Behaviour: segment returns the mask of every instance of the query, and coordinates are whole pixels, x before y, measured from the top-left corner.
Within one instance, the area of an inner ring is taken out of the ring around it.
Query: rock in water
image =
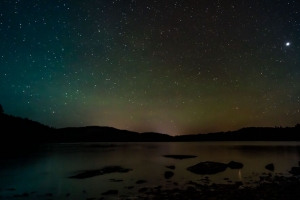
[[[140,193],[142,193],[147,191],[147,188],[145,187],[142,188],[137,191]]]
[[[23,192],[22,197],[28,197],[30,195],[28,193],[24,193]]]
[[[228,163],[228,167],[231,169],[242,169],[243,168],[243,164],[238,162],[232,161]]]
[[[137,183],[135,184],[141,184],[147,182],[144,180],[139,180],[135,182]]]
[[[225,171],[228,166],[227,164],[216,162],[207,161],[205,162],[201,162],[197,164],[187,168],[187,170],[193,173],[198,174],[204,175],[207,174],[214,174]]]
[[[173,165],[169,166],[166,166],[166,168],[174,170],[175,168],[175,166]]]
[[[171,178],[174,174],[174,173],[170,171],[166,171],[164,174],[165,179],[167,179]]]
[[[271,163],[271,164],[266,165],[265,167],[267,170],[274,171],[274,164]]]
[[[79,174],[78,174],[74,176],[70,176],[69,178],[83,179],[92,177],[105,174],[118,172],[119,173],[125,173],[132,170],[133,169],[126,169],[119,166],[108,166],[98,170],[88,170]]]
[[[293,167],[292,166],[291,171],[288,172],[294,175],[300,175],[300,167]]]
[[[120,179],[110,179],[111,182],[122,182],[124,180]]]
[[[109,190],[103,193],[100,194],[104,195],[111,195],[118,194],[118,190]]]

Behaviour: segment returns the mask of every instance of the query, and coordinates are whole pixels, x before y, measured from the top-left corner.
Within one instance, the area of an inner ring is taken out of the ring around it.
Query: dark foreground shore
[[[226,200],[235,200],[239,199],[246,200],[251,200],[255,199],[264,200],[273,200],[277,199],[288,200],[300,200],[300,176],[294,176],[286,177],[277,175],[275,176],[267,176],[260,180],[256,185],[248,186],[243,186],[242,182],[238,182],[229,184],[205,184],[191,181],[187,182],[182,185],[174,183],[175,187],[171,189],[167,189],[163,186],[145,187],[141,187],[137,193],[133,193],[129,192],[128,195],[122,195],[116,190],[110,190],[93,197],[85,196],[87,197],[77,197],[74,199],[93,200],[118,199],[123,200],[133,200],[137,199],[144,200],[192,200],[196,199],[215,200],[219,199]],[[27,194],[6,197],[0,196],[0,199],[46,199],[50,200],[61,199],[72,199],[76,197],[69,193],[64,196],[57,197],[53,194],[38,195],[25,193]]]
[[[73,188],[73,192],[64,194],[60,193],[52,193],[40,194],[40,191],[21,194],[13,188],[7,188],[2,191],[13,192],[6,196],[1,196],[1,188],[0,191],[0,200],[5,199],[36,199],[59,200],[63,199],[86,200],[99,200],[110,199],[133,200],[139,199],[144,200],[186,200],[203,199],[212,200],[216,199],[229,200],[244,199],[242,200],[258,199],[262,200],[281,199],[300,199],[300,167],[292,167],[288,174],[276,173],[272,172],[274,169],[274,164],[269,164],[264,167],[270,173],[251,173],[253,174],[237,181],[233,181],[228,178],[223,178],[227,183],[216,184],[211,181],[208,174],[214,174],[222,172],[228,168],[232,170],[243,168],[243,164],[238,162],[232,161],[227,164],[217,162],[207,161],[196,164],[186,169],[200,178],[196,181],[186,180],[178,183],[171,179],[175,172],[168,169],[174,170],[177,166],[164,166],[169,170],[164,173],[164,178],[159,182],[148,182],[148,180],[136,180],[132,179],[131,185],[123,184],[123,179],[110,178],[109,181],[115,183],[120,183],[118,187],[111,187],[115,189],[103,191],[97,190],[90,193],[88,188],[82,190],[81,195]],[[77,181],[103,175],[118,174],[124,174],[132,171],[132,169],[118,166],[107,166],[100,169],[94,170],[87,170],[75,175],[69,176],[69,180]],[[164,157],[169,157],[177,159],[191,158],[192,156],[165,155]],[[107,182],[102,180],[100,184],[106,184]]]
[[[266,200],[277,199],[300,199],[300,181],[299,177],[288,177],[277,176],[273,177],[268,177],[262,182],[255,186],[247,187],[243,187],[242,183],[232,184],[219,184],[205,185],[199,184],[195,182],[191,182],[187,183],[187,188],[183,190],[183,189],[160,190],[160,189],[151,188],[146,192],[142,195],[139,195],[138,199],[152,199],[154,200],[179,199],[191,200],[196,199],[224,199],[229,200],[243,199],[243,200],[247,199],[251,200],[256,199]]]

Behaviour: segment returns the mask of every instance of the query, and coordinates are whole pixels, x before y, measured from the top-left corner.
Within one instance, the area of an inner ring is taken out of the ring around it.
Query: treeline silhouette
[[[300,141],[300,124],[298,124],[294,127],[251,127],[245,128],[235,131],[221,132],[204,134],[172,136],[164,134],[150,132],[140,133],[108,127],[91,126],[85,127],[73,127],[56,129],[31,120],[13,116],[4,113],[2,106],[0,104],[0,122],[1,140],[0,144],[3,145],[14,143],[19,144],[25,144],[32,143],[37,144],[52,143],[85,142],[183,142],[206,141]]]
[[[125,130],[121,130],[114,128],[110,127],[88,126],[89,127],[68,128],[56,129],[56,133],[61,136],[59,137],[60,142],[95,142],[93,141],[102,142],[156,142],[160,141],[161,142],[165,142],[172,141],[173,137],[165,134],[155,133],[139,133]]]
[[[13,115],[8,115],[2,112],[0,115],[0,128],[1,136],[0,145],[3,145],[9,143],[35,143],[48,142],[50,137],[52,137],[52,136],[55,131],[55,129],[35,121],[30,120],[30,119],[12,116]]]
[[[284,127],[286,128],[278,127],[249,127],[240,129],[236,131],[221,132],[204,134],[175,136],[175,141],[300,141],[300,124],[298,124],[294,127]]]

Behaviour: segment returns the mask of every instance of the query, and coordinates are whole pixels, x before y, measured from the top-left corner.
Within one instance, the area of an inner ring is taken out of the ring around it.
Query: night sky
[[[154,0],[0,0],[0,101],[6,113],[35,120],[53,127],[86,126],[92,125],[107,126],[141,132],[152,131],[173,135],[235,130],[243,127],[256,126],[295,126],[300,120],[300,1],[293,0]]]

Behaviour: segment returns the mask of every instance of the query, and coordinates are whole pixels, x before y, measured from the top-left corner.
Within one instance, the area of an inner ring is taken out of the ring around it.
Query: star
[[[7,114],[30,119],[57,128],[95,125],[106,126],[140,132],[154,131],[173,135],[206,133],[210,132],[236,130],[240,128],[254,126],[269,127],[277,125],[290,127],[300,122],[299,104],[300,100],[299,67],[298,35],[299,1],[292,1],[288,4],[284,1],[264,0],[263,4],[258,4],[254,1],[236,1],[230,5],[219,3],[215,5],[214,1],[207,1],[204,6],[196,1],[176,1],[179,3],[168,4],[168,9],[163,1],[147,1],[147,5],[137,4],[136,0],[126,1],[76,1],[62,0],[49,4],[37,4],[33,6],[27,1],[19,5],[20,0],[0,0],[0,30],[1,34],[0,57],[0,103]],[[263,17],[265,9],[274,14],[270,17]],[[6,12],[13,5],[13,12]],[[249,31],[250,27],[254,27],[256,31]],[[255,20],[262,16],[264,20]]]

